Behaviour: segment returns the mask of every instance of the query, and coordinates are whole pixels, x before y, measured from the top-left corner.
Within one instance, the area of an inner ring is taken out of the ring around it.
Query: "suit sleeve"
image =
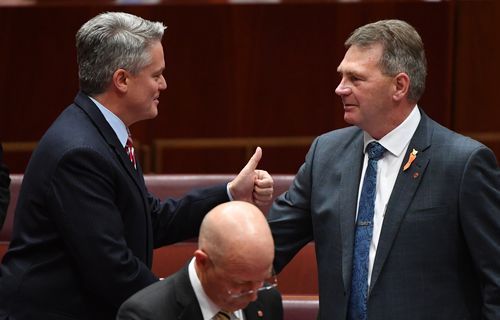
[[[279,196],[272,205],[268,215],[268,221],[270,225],[275,243],[275,256],[274,265],[276,272],[280,272],[302,247],[313,239],[312,229],[311,210],[312,162],[313,164],[315,150],[318,143],[318,138],[313,143],[306,157],[306,161],[301,167],[296,175],[294,180],[288,191]]]
[[[192,238],[198,235],[201,222],[206,213],[218,204],[229,201],[226,189],[226,185],[220,185],[211,187],[197,189],[193,190],[180,199],[165,199],[161,201],[150,194],[149,197],[152,225],[153,223],[154,245],[156,248],[186,239]]]
[[[459,200],[460,216],[465,237],[475,264],[478,271],[482,289],[483,312],[482,319],[500,319],[500,199],[500,172],[494,155],[488,148],[481,147],[472,153],[467,163],[463,174]]]

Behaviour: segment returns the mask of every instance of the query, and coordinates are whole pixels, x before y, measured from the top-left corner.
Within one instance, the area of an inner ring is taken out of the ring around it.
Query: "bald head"
[[[220,205],[211,210],[205,217],[202,223],[199,236],[199,248],[195,252],[195,269],[201,284],[208,297],[223,310],[232,311],[244,308],[250,302],[257,298],[257,290],[271,275],[274,256],[274,243],[269,226],[262,212],[254,205],[246,202],[232,201]],[[243,294],[235,299],[230,292]]]
[[[246,264],[251,260],[267,260],[272,261],[274,257],[274,244],[271,232],[268,224],[262,212],[255,205],[241,201],[232,201],[220,205],[211,210],[206,216],[202,223],[199,236],[199,248],[208,253],[212,259],[219,260],[223,258],[224,262],[244,259]]]

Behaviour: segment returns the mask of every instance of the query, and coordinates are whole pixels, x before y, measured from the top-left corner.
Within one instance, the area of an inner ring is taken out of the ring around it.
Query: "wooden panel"
[[[299,158],[305,155],[314,137],[305,137],[273,137],[251,138],[209,138],[187,139],[158,139],[153,142],[155,158],[153,167],[155,172],[178,173],[202,173],[208,170],[220,173],[238,173],[254,153],[257,146],[263,148],[263,156],[257,168],[267,170],[274,174],[296,172],[299,164],[283,161],[292,157]]]
[[[453,129],[476,138],[494,150],[500,160],[500,109],[498,105],[498,73],[500,69],[500,44],[497,40],[500,27],[500,2],[492,0],[488,1],[457,1],[457,28],[455,68],[454,110]]]
[[[118,10],[130,12],[152,20],[164,21],[168,26],[164,40],[166,54],[168,90],[162,94],[158,118],[132,126],[134,137],[149,147],[155,139],[314,136],[345,125],[340,99],[333,93],[339,79],[335,69],[345,53],[343,42],[357,26],[380,19],[396,17],[407,20],[419,30],[426,45],[429,63],[427,90],[420,105],[438,121],[450,125],[451,49],[453,30],[453,2],[401,1],[364,1],[360,2],[328,1],[287,1],[274,4],[256,3],[234,4],[227,1],[161,1],[155,5],[124,6],[110,1],[97,2],[44,0],[21,6],[0,6],[0,40],[8,50],[0,50],[0,92],[2,106],[0,110],[0,140],[10,142],[37,141],[64,107],[71,103],[78,87],[74,34],[84,22],[101,11]],[[293,173],[303,161],[307,147],[298,151],[295,147],[272,152],[269,167],[283,173]],[[200,169],[205,173],[220,172],[220,163],[226,163],[225,168],[239,168],[242,162],[229,151],[217,153],[221,161]],[[172,172],[191,172],[186,165],[203,157],[203,151],[189,156],[193,161],[185,161],[185,154],[169,153],[169,159],[179,165]],[[26,161],[8,163],[13,172],[23,172]]]

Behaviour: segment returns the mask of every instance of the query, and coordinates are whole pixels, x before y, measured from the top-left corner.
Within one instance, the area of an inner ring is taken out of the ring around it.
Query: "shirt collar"
[[[128,129],[121,119],[118,117],[103,105],[95,99],[89,96],[89,97],[96,105],[103,115],[106,120],[112,128],[119,140],[123,147],[125,147],[129,134]]]
[[[413,135],[417,128],[421,118],[421,115],[418,106],[415,106],[414,108],[407,118],[397,127],[387,134],[382,138],[378,141],[382,146],[392,154],[398,158],[407,147]],[[364,152],[366,152],[366,148],[369,143],[375,140],[368,133],[364,132]]]
[[[201,310],[204,320],[210,320],[219,312],[220,308],[214,303],[211,300],[206,294],[202,286],[195,269],[195,258],[192,258],[189,264],[188,269],[190,281],[193,288]]]

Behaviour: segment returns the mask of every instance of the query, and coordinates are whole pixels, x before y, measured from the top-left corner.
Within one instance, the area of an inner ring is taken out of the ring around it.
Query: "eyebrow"
[[[159,74],[157,75],[162,74],[163,74],[163,73],[165,69],[165,67],[162,67],[158,69],[153,72],[153,74]]]
[[[345,70],[343,71],[339,69],[337,69],[337,72],[339,75],[351,77],[353,76],[358,77],[362,77],[362,74],[356,71],[350,70]]]

